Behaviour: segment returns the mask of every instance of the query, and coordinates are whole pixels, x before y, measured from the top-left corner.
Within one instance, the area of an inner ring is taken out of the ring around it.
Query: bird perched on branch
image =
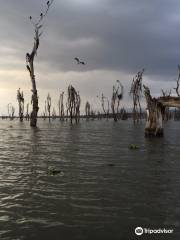
[[[47,5],[49,6],[49,1],[47,1]]]
[[[77,64],[86,65],[86,63],[85,62],[80,60],[80,59],[76,57],[74,58],[77,62]]]
[[[29,20],[32,20],[32,16],[28,17],[31,19]]]

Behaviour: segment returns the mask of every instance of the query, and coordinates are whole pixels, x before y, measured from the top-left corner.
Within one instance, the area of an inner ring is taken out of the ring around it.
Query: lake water
[[[146,239],[135,235],[134,230],[137,226],[149,228],[163,228],[174,229],[174,234],[154,236],[148,239],[180,239],[180,126],[180,122],[169,121],[165,125],[165,138],[149,139],[144,138],[144,123],[135,127],[130,120],[117,122],[103,120],[87,121],[83,120],[77,125],[72,126],[67,122],[62,123],[55,119],[49,125],[48,121],[38,120],[38,129],[31,129],[28,122],[21,123],[17,121],[0,120],[0,240],[10,240],[29,239],[36,240],[45,239],[78,240],[117,240]],[[131,143],[139,145],[139,149],[130,151],[128,147]],[[58,174],[52,175],[49,171],[50,167],[62,171]]]

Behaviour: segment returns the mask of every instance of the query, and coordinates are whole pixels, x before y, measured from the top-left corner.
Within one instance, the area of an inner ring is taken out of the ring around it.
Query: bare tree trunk
[[[23,92],[20,91],[20,87],[17,92],[17,98],[19,106],[19,118],[21,123],[23,120],[23,119],[24,115],[23,117],[24,111],[24,99]]]
[[[47,2],[47,7],[45,12],[40,14],[40,16],[39,20],[35,22],[33,21],[31,16],[30,15],[30,20],[33,25],[35,32],[34,41],[34,45],[31,53],[29,54],[28,52],[26,55],[26,61],[27,65],[26,65],[28,72],[29,70],[32,86],[32,97],[31,101],[32,105],[32,111],[30,115],[30,126],[35,127],[36,127],[37,123],[37,116],[39,108],[38,103],[38,95],[37,91],[35,78],[34,71],[34,58],[37,53],[37,52],[39,45],[39,39],[42,33],[43,32],[39,33],[39,30],[43,27],[42,22],[44,18],[47,14],[50,7],[54,0],[51,0]]]
[[[163,119],[162,114],[163,110],[163,106],[157,101],[157,99],[151,97],[149,88],[145,86],[144,87],[144,92],[147,104],[147,116],[145,130],[145,136],[148,137],[162,137],[163,135],[163,125],[162,127]]]

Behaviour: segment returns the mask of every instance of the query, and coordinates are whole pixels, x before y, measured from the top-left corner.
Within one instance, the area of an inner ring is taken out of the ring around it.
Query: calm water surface
[[[33,130],[29,126],[29,122],[22,123],[4,120],[0,122],[0,240],[43,239],[82,240],[99,240],[103,239],[112,240],[120,239],[125,240],[137,239],[133,229],[138,226],[153,228],[166,227],[174,229],[175,233],[166,237],[161,235],[165,239],[180,239],[180,122],[169,122],[165,124],[165,138],[144,139],[144,124],[134,127],[131,121],[123,121],[116,123],[112,121],[82,121],[77,125],[71,126],[66,122],[62,123],[55,119],[50,125],[47,121],[39,120],[37,129]],[[47,173],[49,168],[61,169],[61,173],[53,176]],[[128,150],[129,143],[134,143],[141,147],[137,150]],[[139,237],[138,239],[147,239]]]

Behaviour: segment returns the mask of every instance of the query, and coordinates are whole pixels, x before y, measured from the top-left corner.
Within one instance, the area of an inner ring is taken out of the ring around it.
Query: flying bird
[[[76,57],[74,58],[77,62],[77,64],[86,65],[86,63],[85,62],[80,60],[80,59]]]

